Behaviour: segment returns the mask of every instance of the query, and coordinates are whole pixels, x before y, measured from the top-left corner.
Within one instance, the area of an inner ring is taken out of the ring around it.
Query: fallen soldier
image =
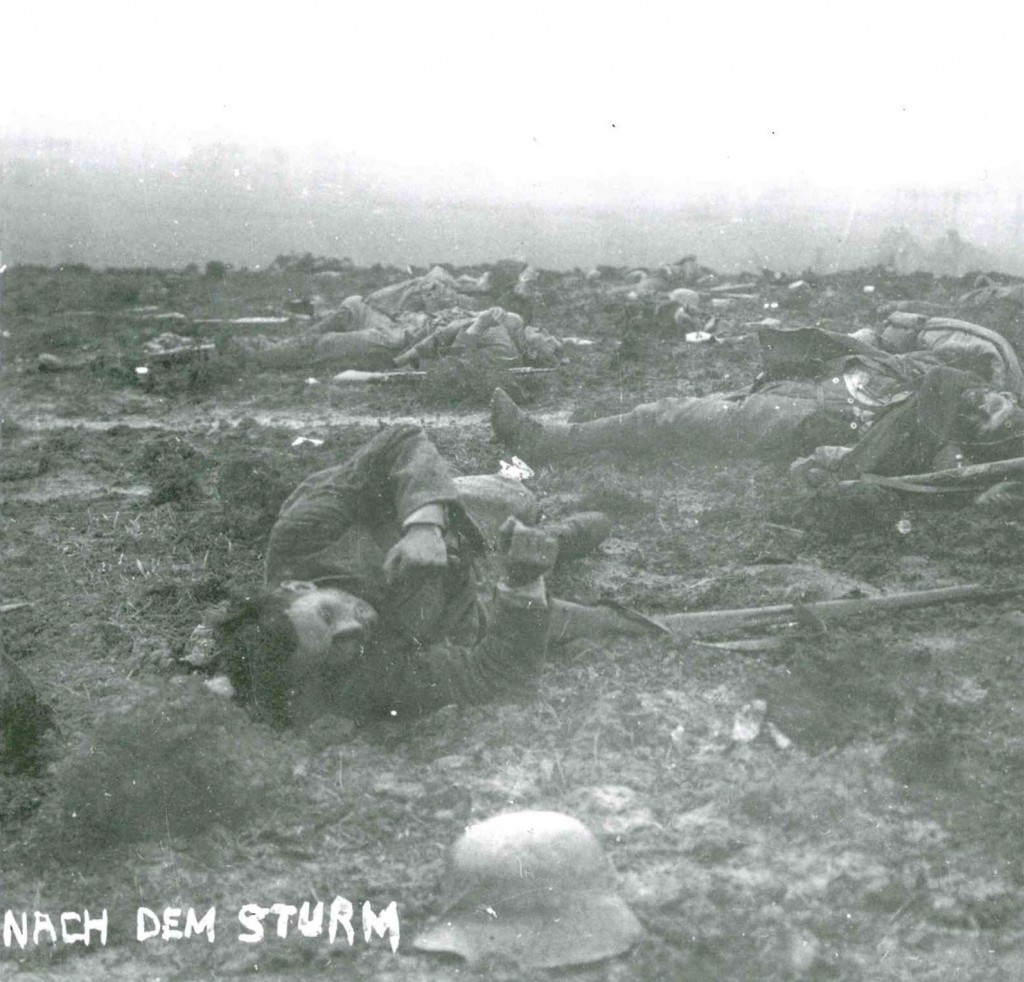
[[[378,289],[365,298],[367,304],[374,309],[393,317],[407,312],[432,314],[455,307],[473,309],[475,305],[471,297],[461,291],[459,282],[441,266],[435,266],[424,275]],[[470,289],[475,293],[483,292],[480,288],[480,282],[476,281]]]
[[[978,306],[1003,301],[1020,306],[1024,306],[1024,282],[998,282],[988,275],[981,275],[976,279],[973,289],[959,298],[958,304],[963,305]]]
[[[521,316],[498,307],[493,307],[476,314],[458,316],[435,329],[431,334],[414,345],[394,360],[395,367],[418,366],[425,360],[448,355],[459,357],[470,354],[480,355],[495,362],[517,365],[550,366],[557,363],[563,349],[562,342],[544,331],[526,324]]]
[[[394,318],[372,307],[359,296],[345,299],[338,310],[326,316],[304,331],[286,339],[271,339],[261,336],[233,339],[233,345],[262,366],[284,370],[302,367],[318,367],[349,368],[372,371],[392,368],[396,357],[429,334],[432,329],[431,320],[426,313],[404,313]]]
[[[234,340],[237,345],[260,365],[282,369],[305,367],[375,371],[414,366],[430,358],[475,353],[503,364],[547,365],[556,364],[562,351],[562,342],[543,331],[525,325],[521,317],[496,306],[478,313],[455,307],[435,314],[403,312],[393,317],[374,308],[359,297],[350,297],[335,311],[301,333],[287,339],[273,340],[262,337]]]
[[[844,446],[856,441],[858,447],[841,459],[841,477],[858,473],[899,474],[940,468],[949,462],[994,460],[1023,455],[1024,419],[1019,393],[998,391],[980,376],[943,365],[933,352],[893,355],[854,337],[811,328],[790,330],[760,329],[766,369],[750,391],[685,398],[666,398],[623,414],[576,424],[538,421],[521,411],[500,388],[492,399],[492,423],[496,437],[531,463],[570,458],[605,449],[631,454],[695,454],[707,458],[752,457],[790,461],[823,446]],[[1005,369],[1004,378],[1019,378],[1019,366]]]
[[[344,463],[307,477],[285,502],[270,535],[263,589],[239,602],[215,626],[216,669],[229,677],[237,697],[276,725],[312,721],[329,712],[355,719],[416,716],[452,703],[466,704],[530,695],[546,655],[550,613],[545,577],[560,551],[591,549],[608,532],[604,517],[585,516],[544,533],[521,522],[539,517],[539,507],[531,494],[513,481],[500,491],[496,477],[454,479],[445,461],[419,427],[405,424],[382,431]],[[485,602],[478,571],[492,541],[503,560],[504,573]]]

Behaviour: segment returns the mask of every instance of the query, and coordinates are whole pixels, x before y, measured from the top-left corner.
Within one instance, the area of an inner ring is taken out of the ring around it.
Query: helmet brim
[[[521,967],[546,968],[587,964],[620,955],[635,945],[643,935],[643,928],[623,900],[611,893],[565,894],[557,904],[553,904],[549,893],[535,911],[516,910],[503,916],[500,910],[479,905],[470,910],[452,910],[442,921],[419,934],[412,942],[415,949],[426,952],[456,954],[471,964],[489,956],[499,955],[515,960]],[[517,900],[517,907],[524,903],[521,895]]]

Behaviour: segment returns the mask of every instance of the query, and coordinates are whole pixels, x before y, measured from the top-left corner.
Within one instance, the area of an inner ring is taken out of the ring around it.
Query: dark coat
[[[341,589],[369,602],[378,612],[381,627],[367,642],[359,659],[340,668],[334,684],[338,709],[352,716],[420,714],[450,703],[474,703],[531,692],[546,649],[548,608],[499,587],[491,603],[481,604],[477,565],[485,543],[462,505],[448,465],[418,425],[398,425],[380,432],[344,463],[307,477],[286,501],[271,532],[266,565],[266,585],[272,588],[287,580],[304,580]],[[440,602],[445,604],[438,637],[426,641],[406,636],[395,627],[393,591],[384,580],[382,565],[389,549],[402,537],[404,519],[427,504],[442,504],[447,512],[448,566]]]

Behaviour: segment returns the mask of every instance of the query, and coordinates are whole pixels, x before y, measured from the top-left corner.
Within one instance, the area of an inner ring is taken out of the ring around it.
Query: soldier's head
[[[1024,413],[1017,398],[1010,392],[997,392],[981,387],[965,389],[962,397],[961,424],[966,424],[968,438],[981,442],[991,442],[1020,438],[1024,433]]]
[[[358,656],[378,617],[370,604],[342,590],[301,582],[288,582],[274,589],[239,598],[215,627],[219,659],[240,700],[252,706],[257,714],[279,726],[295,721],[296,706],[310,705],[334,689],[352,658]]]

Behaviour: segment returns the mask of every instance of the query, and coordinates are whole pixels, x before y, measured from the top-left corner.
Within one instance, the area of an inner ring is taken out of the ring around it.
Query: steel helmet
[[[489,955],[504,955],[526,967],[547,968],[590,963],[615,956],[629,949],[640,937],[643,929],[623,900],[617,895],[613,871],[593,834],[578,820],[557,812],[525,811],[499,815],[468,828],[450,850],[445,873],[443,917],[414,940],[414,947],[423,951],[458,954],[471,963]]]

